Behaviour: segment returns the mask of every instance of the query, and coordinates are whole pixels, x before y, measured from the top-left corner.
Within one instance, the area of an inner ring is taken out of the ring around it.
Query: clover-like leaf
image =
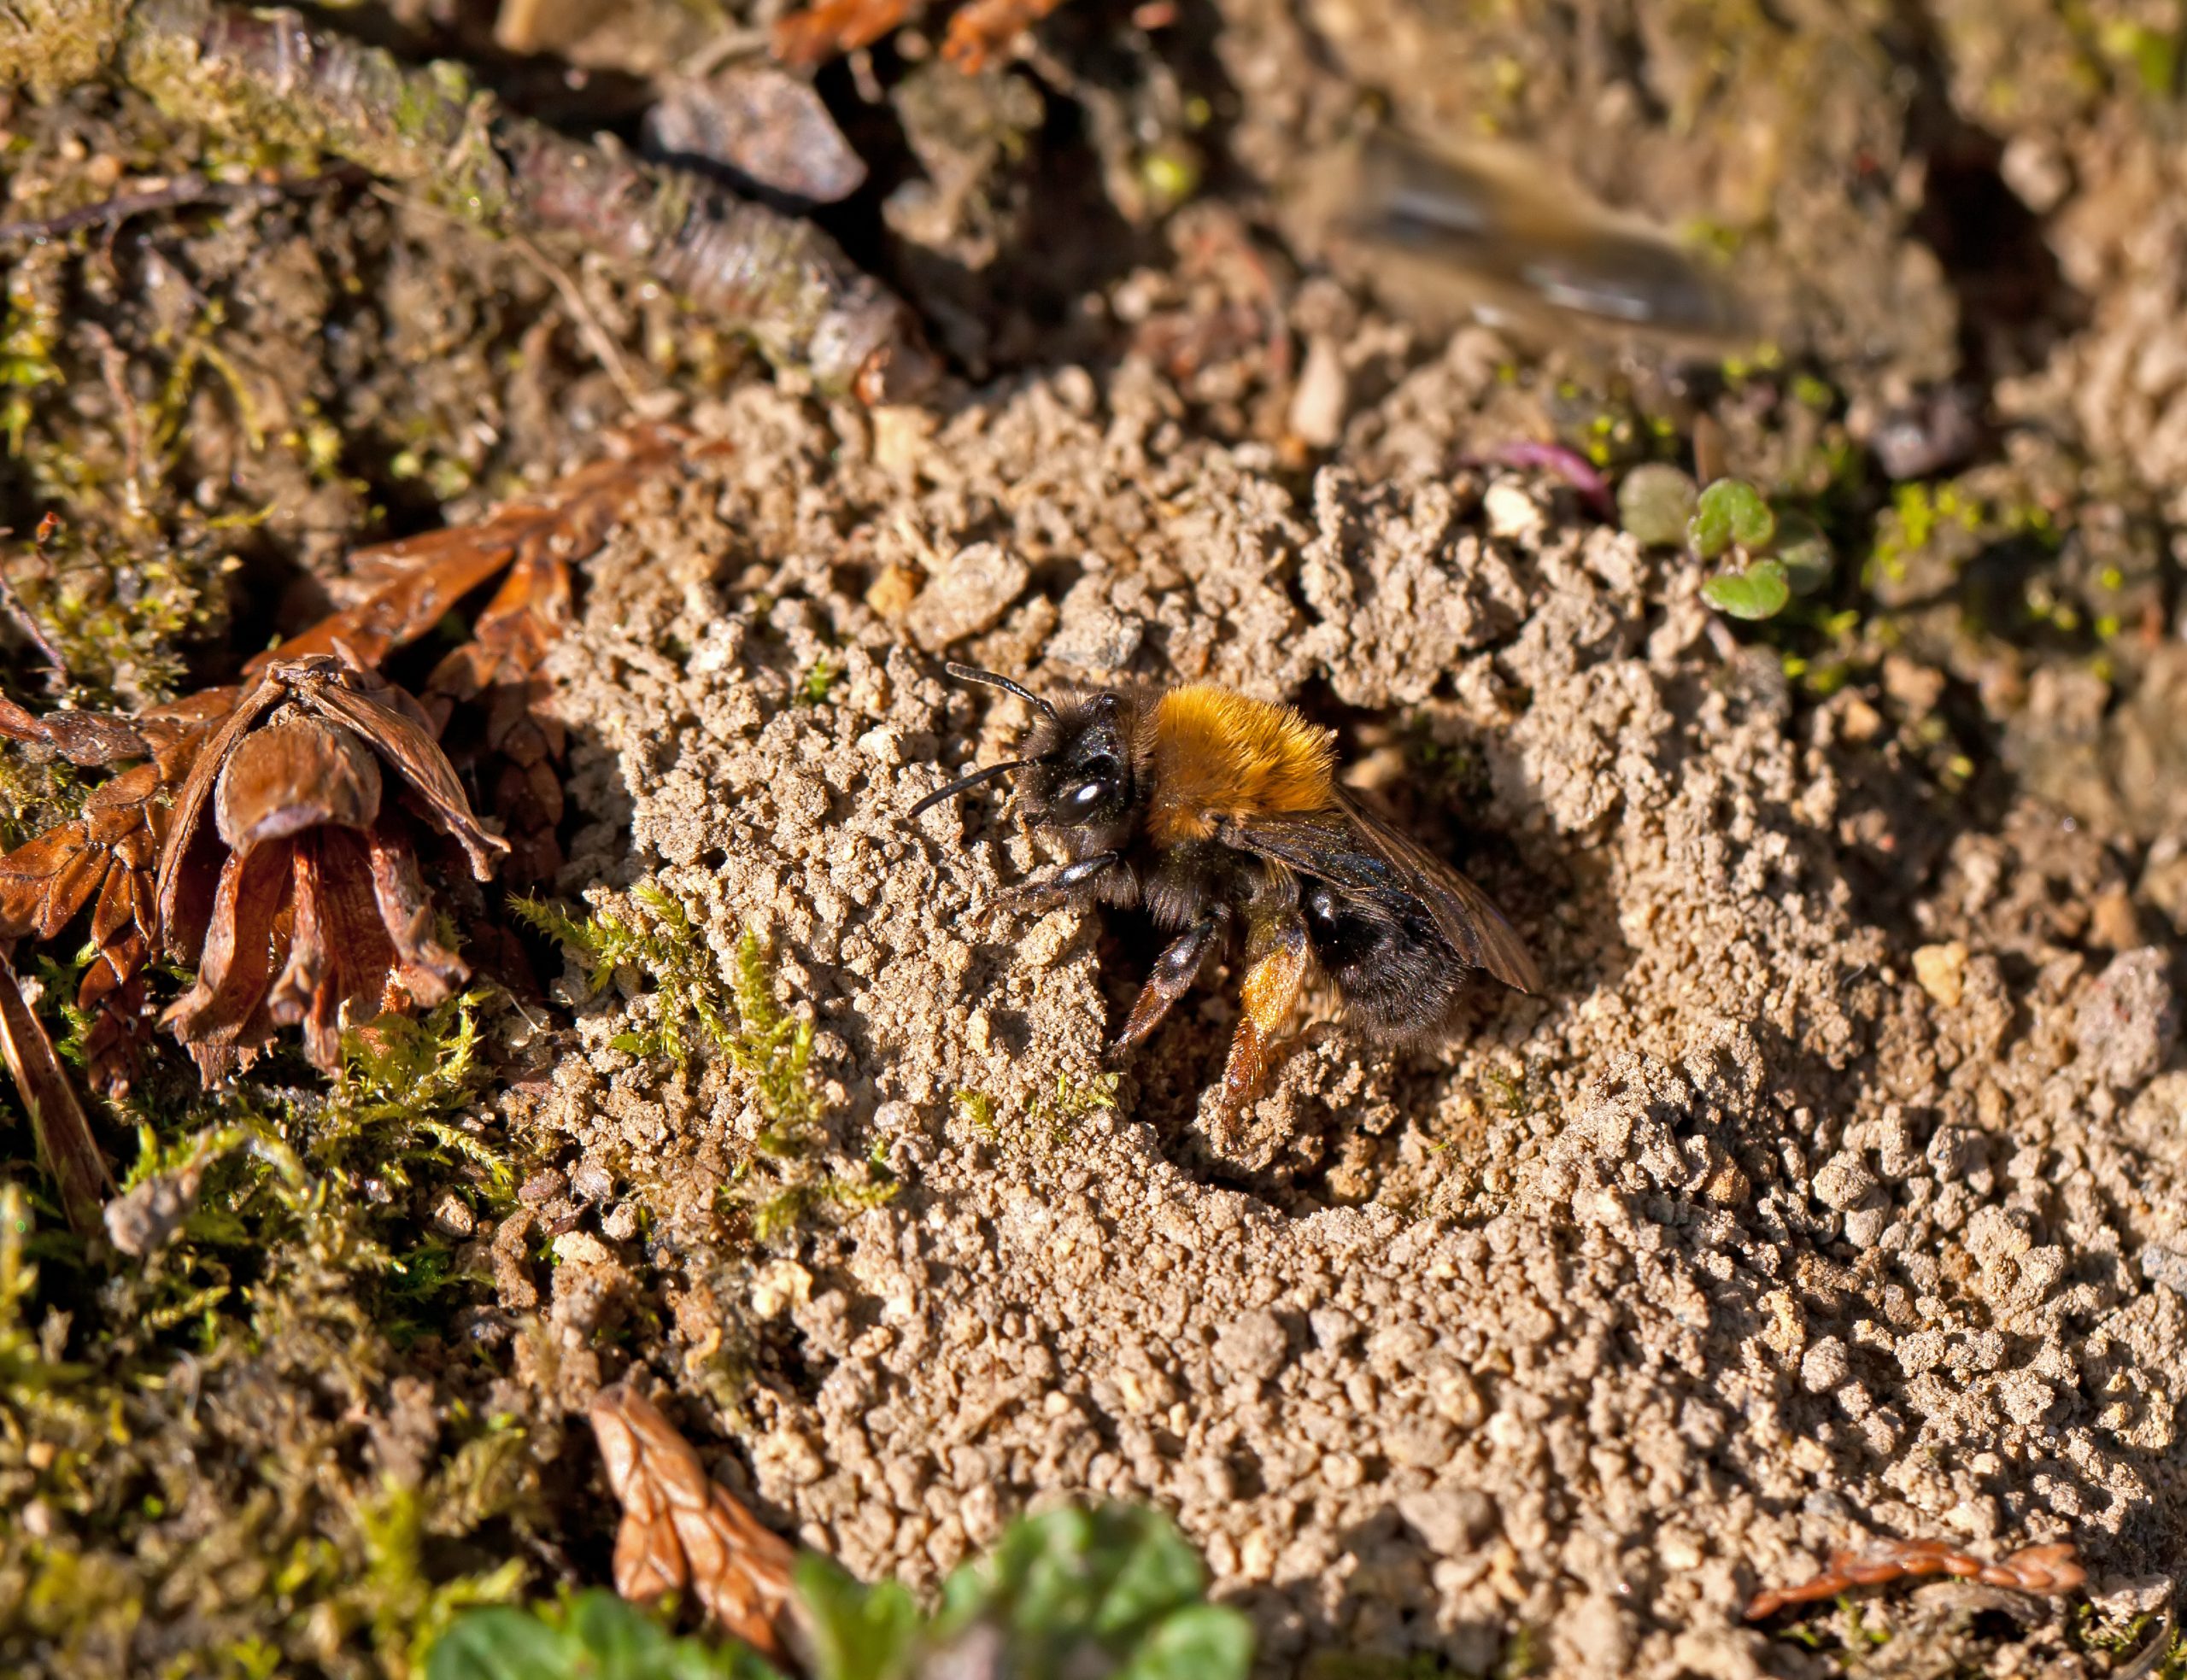
[[[1799,513],[1787,513],[1780,518],[1772,556],[1784,566],[1789,588],[1795,596],[1804,597],[1816,593],[1827,583],[1834,565],[1834,555],[1828,539],[1811,519]]]
[[[1721,573],[1706,580],[1702,586],[1703,597],[1720,611],[1743,620],[1762,620],[1773,617],[1785,606],[1791,594],[1785,566],[1774,558],[1755,561],[1741,571]]]
[[[1688,524],[1696,513],[1697,490],[1691,476],[1668,463],[1645,463],[1632,469],[1618,485],[1617,502],[1621,527],[1645,547],[1675,547],[1686,542]]]
[[[1687,541],[1696,554],[1703,559],[1715,559],[1735,544],[1751,552],[1767,549],[1776,533],[1777,520],[1760,492],[1741,479],[1722,478],[1713,483],[1702,491],[1687,530]]]

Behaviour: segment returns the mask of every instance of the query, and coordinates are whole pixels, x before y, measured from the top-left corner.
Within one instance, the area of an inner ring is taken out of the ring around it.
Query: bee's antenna
[[[1020,759],[1001,762],[976,770],[947,785],[918,802],[908,813],[909,817],[916,818],[927,810],[956,794],[981,785],[1021,767],[1028,761]]]
[[[1051,719],[1056,716],[1053,706],[1046,700],[1030,692],[1015,682],[1000,675],[953,662],[945,662],[945,670],[958,679],[1000,688],[1021,699]]]

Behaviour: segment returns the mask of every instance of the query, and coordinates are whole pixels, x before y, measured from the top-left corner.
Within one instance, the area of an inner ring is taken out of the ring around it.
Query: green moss
[[[651,998],[651,1024],[618,1034],[610,1043],[628,1053],[687,1067],[701,1045],[748,1080],[764,1123],[724,1193],[725,1204],[748,1215],[756,1239],[769,1242],[790,1232],[809,1215],[853,1212],[885,1203],[900,1189],[883,1168],[867,1162],[851,1169],[830,1168],[816,1157],[829,1121],[827,1103],[811,1066],[813,1027],[777,1000],[778,980],[764,943],[748,928],[739,935],[726,978],[680,902],[654,882],[633,888],[630,912],[604,910],[582,916],[536,899],[515,901],[512,907],[522,920],[558,941],[584,970],[595,992],[619,978]]]

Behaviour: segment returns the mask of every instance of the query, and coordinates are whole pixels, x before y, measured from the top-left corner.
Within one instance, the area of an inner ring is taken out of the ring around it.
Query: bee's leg
[[[1138,996],[1125,1026],[1111,1047],[1120,1051],[1139,1043],[1154,1030],[1178,999],[1189,989],[1226,926],[1227,916],[1218,911],[1205,916],[1164,949]]]
[[[1308,972],[1310,951],[1305,927],[1295,911],[1253,928],[1240,990],[1242,1013],[1232,1038],[1222,1079],[1220,1103],[1222,1116],[1234,1121],[1260,1093],[1275,1044],[1296,1008]]]
[[[1058,903],[1082,901],[1089,887],[1099,893],[1101,877],[1122,862],[1122,855],[1115,851],[1093,854],[1064,866],[1047,875],[1021,883],[1000,896],[1004,903],[1046,910]]]

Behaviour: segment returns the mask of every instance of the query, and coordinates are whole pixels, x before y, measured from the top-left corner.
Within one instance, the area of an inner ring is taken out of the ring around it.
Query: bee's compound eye
[[[1084,812],[1093,810],[1109,797],[1112,790],[1110,783],[1104,781],[1095,780],[1083,782],[1072,788],[1065,796],[1064,804],[1074,811]]]

